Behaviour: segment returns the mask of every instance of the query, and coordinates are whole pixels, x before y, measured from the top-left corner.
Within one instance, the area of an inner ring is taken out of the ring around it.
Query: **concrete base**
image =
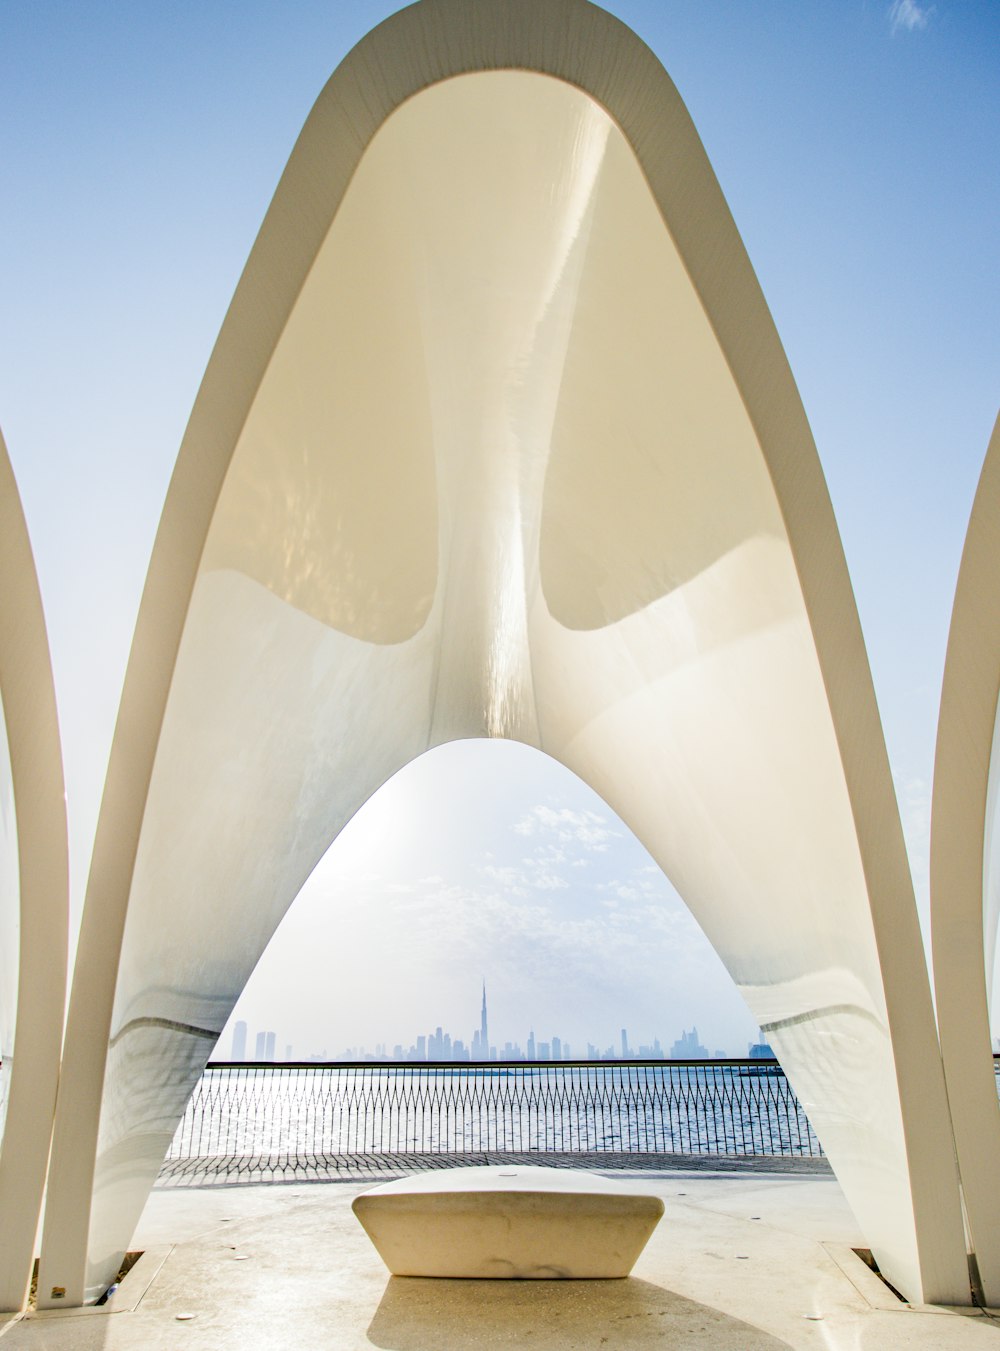
[[[135,1237],[135,1248],[173,1247],[135,1311],[99,1312],[83,1317],[43,1315],[0,1325],[0,1351],[289,1351],[373,1351],[590,1351],[981,1351],[1000,1349],[1000,1325],[973,1310],[915,1309],[896,1301],[850,1250],[864,1242],[833,1178],[672,1174],[641,1180],[667,1208],[628,1280],[592,1282],[433,1280],[390,1277],[351,1211],[351,1200],[371,1184],[319,1184],[154,1191]],[[122,1282],[125,1305],[132,1276],[142,1277],[144,1258]]]
[[[440,1170],[386,1183],[355,1198],[352,1208],[391,1273],[397,1276],[494,1279],[605,1279],[627,1277],[663,1213],[664,1202],[640,1184],[629,1184],[584,1171],[535,1166],[487,1166]]]

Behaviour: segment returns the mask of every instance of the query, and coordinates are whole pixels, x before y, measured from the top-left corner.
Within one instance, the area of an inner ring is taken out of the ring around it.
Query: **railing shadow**
[[[790,1344],[746,1322],[641,1279],[594,1281],[480,1281],[391,1277],[367,1332],[369,1342],[385,1351],[479,1351],[489,1346],[567,1351],[585,1346],[616,1348],[683,1347],[687,1351],[732,1346],[744,1351],[791,1351]]]

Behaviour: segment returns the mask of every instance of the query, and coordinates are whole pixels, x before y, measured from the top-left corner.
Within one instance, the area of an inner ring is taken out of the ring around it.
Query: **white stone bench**
[[[428,1172],[377,1186],[355,1198],[352,1208],[392,1275],[500,1279],[602,1279],[627,1277],[664,1211],[663,1200],[630,1185],[578,1170],[516,1165],[453,1168]]]

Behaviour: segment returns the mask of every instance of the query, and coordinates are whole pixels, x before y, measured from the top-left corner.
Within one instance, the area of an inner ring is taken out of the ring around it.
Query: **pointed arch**
[[[98,1293],[113,1272],[206,1054],[278,920],[332,837],[385,778],[429,747],[460,736],[507,736],[541,747],[599,790],[671,875],[741,986],[803,1099],[885,1272],[913,1298],[962,1302],[969,1290],[952,1142],[911,884],[860,627],[822,473],[787,363],[743,247],[690,119],[662,66],[625,26],[583,0],[425,0],[382,24],[345,59],[318,100],[290,160],[227,316],[178,457],[141,606],[97,836],[71,1004],[39,1288],[65,1287],[70,1303]]]

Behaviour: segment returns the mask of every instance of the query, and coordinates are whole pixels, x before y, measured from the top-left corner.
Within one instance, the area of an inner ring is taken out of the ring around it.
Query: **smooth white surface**
[[[1000,612],[997,605],[997,584],[1000,573],[1000,422],[998,418],[987,452],[971,515],[957,586],[945,667],[937,741],[931,823],[931,911],[935,989],[942,1050],[970,1230],[987,1302],[1000,1305],[1000,1114],[990,1038],[989,1001],[994,972],[1000,899],[1000,841],[997,832],[1000,756],[997,752],[998,698],[1000,691]]]
[[[68,890],[67,832],[61,754],[51,667],[40,594],[22,508],[5,445],[0,436],[0,1056],[4,1060],[0,1074],[0,1310],[19,1310],[27,1298],[49,1153],[59,1068],[67,972]]]
[[[383,1184],[355,1198],[352,1209],[393,1275],[485,1279],[610,1279],[627,1277],[663,1213],[663,1201],[648,1190],[582,1172],[532,1166],[485,1166],[439,1170]]]
[[[791,376],[733,224],[678,95],[652,56],[618,22],[577,0],[536,5],[433,1],[395,15],[346,60],[318,102],[278,191],[212,359],[178,462],[140,613],[95,851],[71,1010],[40,1289],[63,1284],[70,1302],[98,1294],[115,1268],[206,1055],[281,915],[342,825],[386,778],[427,748],[461,736],[508,736],[539,747],[582,775],[631,826],[690,904],[777,1049],[890,1280],[918,1298],[967,1299],[968,1281],[952,1143],[910,879],[861,636],[825,487]]]
[[[614,1179],[580,1169],[556,1168],[542,1165],[503,1164],[433,1169],[426,1172],[413,1174],[380,1184],[361,1194],[367,1198],[451,1193],[534,1192],[586,1196],[634,1196],[647,1198],[653,1194],[649,1187],[630,1180]]]

